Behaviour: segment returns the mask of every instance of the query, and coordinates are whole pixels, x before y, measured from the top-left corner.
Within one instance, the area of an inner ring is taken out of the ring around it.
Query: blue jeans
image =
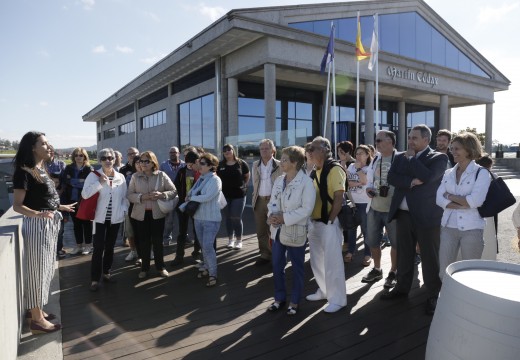
[[[361,230],[363,234],[364,238],[364,256],[371,256],[371,252],[369,247],[366,242],[367,226],[367,215],[366,211],[367,203],[360,203],[355,205],[356,207],[361,219]],[[348,252],[354,254],[356,249],[357,229],[348,230]]]
[[[217,277],[217,263],[216,252],[214,248],[214,241],[219,230],[220,226],[220,222],[216,221],[209,221],[196,219],[194,220],[195,226],[195,230],[198,235],[199,242],[201,247],[204,260],[204,268],[209,271],[209,276]]]
[[[272,244],[272,258],[273,276],[275,288],[275,293],[274,300],[281,302],[286,301],[285,266],[287,261],[286,252],[290,259],[292,266],[292,282],[291,303],[298,305],[303,294],[304,282],[304,271],[305,251],[307,243],[300,247],[291,247],[281,244],[279,237],[279,231],[277,231],[276,237]]]
[[[242,216],[244,209],[246,201],[246,196],[241,198],[226,198],[227,204],[225,209],[226,225],[227,234],[229,239],[232,239],[233,233],[237,239],[241,239],[243,232],[243,227]]]

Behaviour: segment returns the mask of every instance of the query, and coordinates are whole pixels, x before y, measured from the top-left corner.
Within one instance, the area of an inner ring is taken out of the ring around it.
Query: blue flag
[[[329,40],[326,51],[325,52],[322,60],[320,69],[322,74],[324,72],[326,67],[329,63],[333,61],[334,57],[334,32],[335,28],[334,24],[332,24],[331,29]]]

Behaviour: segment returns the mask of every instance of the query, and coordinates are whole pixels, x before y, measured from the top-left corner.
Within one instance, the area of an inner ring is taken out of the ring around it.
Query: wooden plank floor
[[[187,249],[186,265],[171,272],[168,279],[156,278],[153,266],[149,278],[144,281],[137,280],[138,268],[124,261],[129,248],[117,247],[112,271],[118,283],[102,285],[97,293],[89,293],[90,256],[70,256],[60,261],[61,306],[63,330],[63,352],[66,359],[234,359],[423,359],[431,318],[424,314],[425,290],[419,287],[419,280],[414,281],[414,288],[407,300],[392,302],[379,301],[379,295],[383,289],[383,281],[370,285],[359,282],[369,269],[361,266],[362,255],[355,256],[353,263],[346,267],[348,300],[347,308],[335,314],[327,314],[320,311],[325,302],[302,302],[297,317],[287,317],[284,312],[272,314],[265,311],[273,299],[273,285],[270,266],[254,267],[257,249],[252,212],[248,207],[245,213],[245,234],[244,247],[241,251],[225,249],[224,225],[220,231],[217,250],[218,260],[219,284],[214,288],[204,288],[205,280],[196,279],[197,270],[191,262],[191,248]],[[315,291],[316,286],[308,260],[306,266],[305,295]],[[389,248],[383,251],[383,266],[385,273],[389,268]],[[174,246],[167,246],[166,251],[167,265],[173,258]],[[73,245],[70,224],[67,228],[66,245]]]

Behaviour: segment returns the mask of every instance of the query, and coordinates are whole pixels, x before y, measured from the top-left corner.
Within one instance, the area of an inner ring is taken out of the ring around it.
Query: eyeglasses
[[[149,164],[152,162],[149,160],[139,160],[139,163],[142,164]]]
[[[84,157],[84,155],[82,154],[76,154],[75,157]]]
[[[177,154],[180,152],[169,152],[169,154]]]
[[[199,165],[204,166],[208,166],[208,163],[200,161],[199,164]]]
[[[114,157],[109,156],[107,157],[103,156],[99,158],[101,159],[99,160],[104,161],[113,161],[114,159]]]

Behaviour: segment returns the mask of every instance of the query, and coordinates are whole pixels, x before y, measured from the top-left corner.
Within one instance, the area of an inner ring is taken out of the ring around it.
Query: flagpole
[[[335,72],[335,61],[333,58],[332,62],[332,66],[333,72],[332,76],[333,86],[333,104],[334,132],[334,141],[335,157],[337,160],[337,130],[338,132],[337,125],[337,119],[336,98],[336,93]]]
[[[325,108],[324,120],[323,131],[323,137],[326,137],[326,131],[328,115],[329,103],[329,93],[330,83],[331,67],[329,62],[328,70],[327,87],[326,91]]]
[[[355,61],[357,62],[357,69],[356,88],[356,147],[359,146],[359,101],[360,103],[359,94],[359,61]]]
[[[379,130],[380,128],[381,130],[382,120],[380,119],[379,108],[379,98],[378,77],[378,63],[379,55],[378,57],[379,45],[379,39],[378,19],[378,15],[376,12],[375,17],[375,21],[377,41],[377,45],[376,68],[376,117],[377,115],[376,124],[376,135],[378,128],[377,130],[378,123],[381,120],[381,123],[379,126]]]

